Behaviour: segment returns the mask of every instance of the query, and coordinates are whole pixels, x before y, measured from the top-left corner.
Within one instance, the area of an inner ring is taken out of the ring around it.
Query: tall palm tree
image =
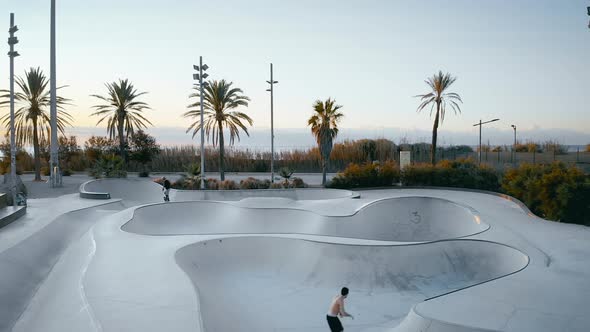
[[[436,160],[437,131],[440,122],[441,126],[444,119],[447,106],[449,105],[455,113],[462,112],[457,102],[463,103],[461,97],[456,93],[445,91],[456,81],[456,77],[452,77],[449,73],[443,74],[441,70],[439,73],[434,75],[425,81],[431,89],[432,91],[426,94],[414,96],[421,99],[421,104],[417,107],[417,112],[421,111],[429,105],[430,105],[430,116],[436,106],[436,111],[433,128],[431,151],[431,162],[434,166]]]
[[[203,109],[204,123],[201,123],[200,118],[201,114],[200,107],[200,88],[196,86],[193,88],[197,91],[189,96],[189,98],[198,98],[198,101],[188,106],[191,110],[188,111],[182,116],[196,119],[191,123],[186,132],[193,131],[193,138],[204,127],[205,133],[208,141],[211,135],[214,147],[219,143],[219,156],[220,174],[221,180],[225,180],[224,173],[224,127],[229,128],[230,140],[229,144],[233,145],[236,138],[240,140],[239,131],[241,129],[249,136],[248,130],[244,122],[246,122],[251,126],[254,122],[247,114],[234,110],[241,106],[247,107],[250,100],[247,96],[243,95],[243,91],[239,88],[232,87],[233,82],[221,81],[214,80],[207,85],[204,89],[203,101]]]
[[[314,114],[309,118],[308,123],[319,147],[322,165],[322,185],[326,185],[326,174],[329,163],[330,154],[331,154],[333,146],[333,141],[336,137],[338,133],[338,123],[343,116],[343,114],[338,111],[343,107],[340,105],[336,105],[335,100],[329,98],[325,101],[317,100],[313,106]]]
[[[18,104],[18,108],[15,112],[15,133],[18,144],[33,144],[35,173],[35,181],[41,181],[40,141],[49,141],[51,129],[50,115],[47,110],[50,105],[50,91],[47,86],[49,82],[43,73],[40,68],[30,68],[25,74],[25,80],[21,77],[16,77],[16,82],[20,91],[15,93],[15,100]],[[66,125],[71,126],[72,117],[63,108],[70,100],[59,96],[56,98],[57,110],[57,129],[63,135],[65,135],[64,129]],[[1,105],[7,105],[10,101],[10,91],[2,90],[2,97]],[[8,129],[10,125],[10,114],[6,114],[1,120]]]
[[[132,84],[126,79],[118,82],[106,83],[105,85],[108,91],[108,96],[90,95],[107,103],[93,106],[97,111],[91,115],[101,117],[97,125],[107,119],[107,129],[110,139],[118,138],[119,142],[119,151],[122,158],[127,161],[127,139],[134,134],[136,129],[142,129],[147,127],[146,123],[150,125],[153,124],[142,115],[142,111],[150,109],[147,103],[136,100],[141,96],[148,93],[144,92],[139,93]]]

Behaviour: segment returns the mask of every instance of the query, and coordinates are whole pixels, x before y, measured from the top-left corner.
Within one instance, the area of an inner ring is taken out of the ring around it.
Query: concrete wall
[[[201,201],[151,205],[138,208],[135,212],[133,219],[122,227],[125,231],[148,235],[160,235],[236,233],[292,233],[322,235],[379,240],[411,242],[418,241],[432,241],[462,237],[485,231],[489,226],[485,223],[469,208],[441,199],[421,197],[405,197],[380,200],[364,206],[352,215],[341,217],[325,216],[306,210],[282,208],[249,208],[221,202]]]

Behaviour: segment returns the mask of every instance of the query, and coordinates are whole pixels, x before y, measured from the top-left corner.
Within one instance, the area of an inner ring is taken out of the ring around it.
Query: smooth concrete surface
[[[215,202],[203,201],[150,205],[136,209],[133,219],[122,228],[127,231],[147,235],[217,234],[264,233],[294,233],[405,242],[419,242],[458,238],[476,234],[487,230],[489,226],[471,209],[443,199],[424,197],[402,197],[374,201],[368,204],[347,201],[348,209],[341,209],[341,216],[326,215],[300,208],[294,208],[289,205],[283,208],[270,206],[262,208],[258,200],[254,203],[256,207],[245,207],[243,203],[238,206],[224,202]],[[338,206],[346,203],[342,201],[325,204],[336,210]],[[284,203],[273,198],[270,202],[278,206]]]
[[[500,244],[470,240],[443,241],[419,245],[393,246],[360,246],[324,243],[295,239],[260,237],[208,240],[179,249],[176,256],[179,264],[191,278],[200,298],[203,325],[206,331],[263,331],[286,330],[294,326],[325,330],[325,318],[316,313],[326,310],[327,303],[334,291],[334,285],[347,285],[351,290],[349,311],[358,315],[348,325],[354,328],[386,323],[393,317],[405,316],[416,302],[471,286],[519,271],[528,265],[528,257],[519,251]],[[301,317],[311,317],[302,324]],[[315,297],[325,301],[312,301]]]
[[[81,199],[78,194],[30,200],[27,215],[0,230],[0,303],[3,311],[1,331],[326,331],[325,316],[330,299],[343,285],[352,288],[346,307],[357,319],[342,319],[346,331],[423,331],[436,332],[459,331],[590,331],[590,282],[590,232],[587,227],[549,222],[530,215],[514,202],[492,195],[452,190],[414,189],[360,191],[360,198],[296,199],[281,197],[249,197],[242,200],[162,202],[161,192],[156,184],[114,180],[109,185],[122,201]],[[431,230],[417,232],[424,220]],[[418,212],[420,223],[412,222],[412,212]],[[480,232],[472,232],[478,226],[486,229]],[[396,233],[398,241],[390,241]]]
[[[60,215],[49,223],[18,243],[4,250],[0,254],[0,307],[0,331],[7,331],[17,320],[24,311],[37,289],[50,272],[53,266],[59,259],[65,250],[73,242],[77,240],[102,216],[122,209],[120,202],[110,202],[98,206],[70,211]]]
[[[187,201],[204,200],[227,201],[237,201],[250,198],[284,198],[294,200],[319,200],[349,198],[357,198],[361,195],[352,191],[336,189],[328,189],[305,188],[303,189],[275,189],[253,190],[207,190],[203,191],[197,190],[193,191],[172,189],[170,195],[171,201]],[[162,187],[149,179],[138,179],[100,179],[88,181],[80,185],[80,197],[87,198],[105,199],[108,198],[123,198],[127,201],[134,203],[147,203],[162,202],[163,198]]]

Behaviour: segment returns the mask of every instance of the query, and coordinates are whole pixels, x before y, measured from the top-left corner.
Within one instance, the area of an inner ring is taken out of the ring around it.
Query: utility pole
[[[500,120],[497,118],[492,120],[484,122],[480,119],[479,123],[474,124],[473,126],[479,126],[479,164],[481,164],[482,156],[482,146],[481,142],[482,136],[482,125],[493,122],[498,121]]]
[[[513,162],[516,166],[516,150],[517,140],[516,131],[517,129],[515,125],[511,125],[514,131],[514,142],[512,152],[513,150]]]
[[[16,193],[17,188],[16,173],[16,153],[15,130],[14,98],[14,58],[19,56],[19,53],[14,50],[14,45],[18,44],[18,39],[14,34],[18,31],[18,27],[14,23],[14,14],[10,13],[10,24],[8,44],[10,45],[10,52],[8,53],[10,60],[10,126],[11,166],[10,183],[13,202],[13,206],[17,206]]]
[[[50,123],[51,127],[50,148],[50,186],[54,188],[62,186],[62,180],[59,165],[58,147],[57,118],[56,81],[56,5],[55,0],[51,0],[51,16],[50,39]]]
[[[201,142],[200,146],[201,158],[201,165],[200,169],[201,175],[200,187],[202,190],[205,189],[205,158],[204,139],[205,141],[204,132],[205,128],[204,127],[204,88],[209,84],[202,81],[210,75],[203,73],[209,68],[205,63],[204,65],[202,57],[200,55],[199,66],[194,65],[193,68],[200,73],[196,74],[193,74],[193,79],[198,81],[199,89],[200,93],[200,124]]]
[[[273,65],[271,62],[270,67],[270,81],[266,81],[269,85],[270,83],[270,88],[265,91],[270,91],[271,101],[271,183],[274,183],[274,109],[273,111],[274,103],[274,84],[278,84],[278,81],[274,81],[273,76]]]

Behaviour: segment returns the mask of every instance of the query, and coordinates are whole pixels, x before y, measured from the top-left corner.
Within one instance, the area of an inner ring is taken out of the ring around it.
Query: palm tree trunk
[[[433,127],[432,141],[431,152],[431,164],[434,166],[436,163],[436,155],[437,135],[437,131],[439,124],[440,106],[440,102],[437,102],[437,110]]]
[[[326,176],[328,160],[324,160],[326,159],[322,157],[323,161],[322,159],[322,186],[324,186],[325,188],[326,182]]]
[[[218,121],[219,131],[219,142],[220,148],[219,159],[220,157],[219,164],[220,178],[222,182],[223,181],[225,180],[224,171],[224,138],[223,131],[222,122]]]
[[[121,116],[119,116],[117,125],[118,129],[119,141],[120,155],[126,164],[127,160],[126,155],[125,145],[124,126],[124,118]]]
[[[33,117],[33,137],[34,157],[35,177],[35,181],[40,181],[41,179],[40,169],[41,167],[40,162],[40,158],[39,143],[38,134],[37,119]]]

